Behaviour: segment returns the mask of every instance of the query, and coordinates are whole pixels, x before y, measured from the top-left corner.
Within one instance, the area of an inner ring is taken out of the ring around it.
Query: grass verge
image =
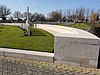
[[[73,24],[72,27],[84,30],[89,30],[90,29],[90,25],[83,23],[78,24],[80,23],[75,23],[77,24]]]
[[[82,23],[78,24],[80,23],[76,23],[71,25],[63,24],[57,24],[55,25],[64,26],[71,27],[80,29],[84,30],[89,31],[90,27],[90,25],[85,23]]]

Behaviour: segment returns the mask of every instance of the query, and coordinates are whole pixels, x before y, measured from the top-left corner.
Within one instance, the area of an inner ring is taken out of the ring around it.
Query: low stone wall
[[[0,48],[0,56],[3,56],[14,57],[27,59],[31,59],[40,61],[53,62],[54,62],[53,58],[54,60],[54,54],[52,53],[41,52],[33,51],[20,50],[16,49],[10,49],[4,48]]]
[[[55,55],[55,63],[61,63],[71,65],[77,66],[88,67],[97,68],[98,61],[99,51],[99,41],[98,39],[84,38],[78,38],[66,37],[62,37],[56,36],[55,39],[55,53],[54,51]]]
[[[9,25],[16,26],[20,26],[24,23],[0,23],[0,25]]]

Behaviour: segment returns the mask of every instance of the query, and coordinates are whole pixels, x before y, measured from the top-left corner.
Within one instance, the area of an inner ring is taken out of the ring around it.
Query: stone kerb
[[[0,25],[9,25],[16,26],[20,26],[24,23],[0,23]]]
[[[10,49],[4,48],[0,48],[0,56],[14,57],[26,59],[31,59],[41,61],[52,62],[53,64],[54,58],[54,53],[52,53],[41,52],[33,51],[22,50],[14,49]]]

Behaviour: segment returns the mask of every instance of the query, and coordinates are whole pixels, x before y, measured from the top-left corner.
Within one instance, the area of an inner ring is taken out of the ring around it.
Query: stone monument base
[[[84,38],[80,38],[66,37],[62,37],[56,36],[55,39],[55,50],[54,55],[55,59],[55,63],[61,63],[75,66],[88,67],[97,68],[98,61],[99,51],[99,39]]]

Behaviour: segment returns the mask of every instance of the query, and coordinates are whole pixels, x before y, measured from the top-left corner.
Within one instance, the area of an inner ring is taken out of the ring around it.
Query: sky
[[[36,12],[41,13],[46,15],[50,12],[58,9],[63,9],[64,10],[69,9],[73,9],[71,10],[78,8],[85,7],[83,8],[88,8],[92,9],[92,8],[96,9],[100,9],[100,0],[0,0],[0,4],[4,4],[5,5],[9,8],[10,8],[12,12],[16,11],[25,12],[28,5],[29,9],[30,7],[30,12],[35,13]]]

